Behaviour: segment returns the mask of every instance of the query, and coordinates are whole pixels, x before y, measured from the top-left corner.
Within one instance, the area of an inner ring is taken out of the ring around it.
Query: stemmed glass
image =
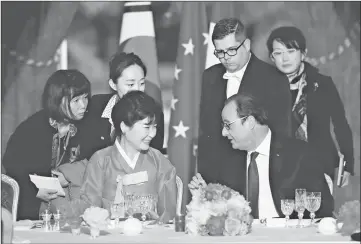
[[[296,189],[295,192],[295,209],[298,213],[298,219],[299,219],[297,227],[298,228],[302,227],[301,222],[303,218],[304,213],[306,206],[306,189]]]
[[[133,218],[134,210],[134,195],[125,195],[125,208],[126,214],[128,218]]]
[[[311,226],[313,226],[314,225],[315,213],[320,207],[321,205],[321,192],[307,192],[306,195],[306,209],[310,212],[311,222]]]
[[[286,228],[288,227],[288,223],[289,217],[292,213],[294,210],[295,204],[295,200],[293,199],[281,199],[281,210],[282,212],[285,216],[286,223],[285,224]]]

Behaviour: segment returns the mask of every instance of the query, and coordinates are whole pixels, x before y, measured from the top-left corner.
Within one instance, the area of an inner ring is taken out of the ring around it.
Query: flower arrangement
[[[200,235],[204,236],[208,235],[215,236],[220,236],[224,235],[229,236],[244,235],[250,232],[252,224],[253,218],[250,214],[251,210],[249,204],[242,195],[228,187],[218,184],[211,183],[203,187],[202,187],[192,192],[192,200],[186,207],[187,211],[186,218],[186,233],[193,235]]]
[[[335,214],[335,215],[337,219],[337,223],[342,223],[342,227],[338,231],[343,235],[350,235],[357,231],[359,232],[360,230],[360,201],[356,200],[352,201],[349,201],[343,204],[339,210],[338,214]]]
[[[86,224],[90,226],[91,228],[102,229],[106,229],[108,225],[109,219],[109,211],[105,209],[98,207],[92,206],[88,208],[87,208],[83,214],[82,217]]]

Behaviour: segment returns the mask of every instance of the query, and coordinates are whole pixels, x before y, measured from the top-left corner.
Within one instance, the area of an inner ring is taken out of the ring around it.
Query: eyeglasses
[[[225,57],[225,53],[226,53],[230,56],[234,56],[236,55],[238,50],[244,43],[246,39],[237,47],[235,48],[229,48],[229,49],[225,51],[221,50],[216,50],[214,51],[214,55],[218,58],[223,58]]]
[[[298,49],[291,48],[293,49],[281,50],[277,50],[271,53],[273,54],[271,54],[276,60],[276,58],[280,58],[285,54],[283,53],[287,53],[289,55],[295,54],[297,50]]]
[[[225,128],[226,130],[230,130],[230,126],[237,121],[241,119],[247,118],[248,116],[249,115],[238,118],[231,122],[227,123],[222,121],[222,128]]]

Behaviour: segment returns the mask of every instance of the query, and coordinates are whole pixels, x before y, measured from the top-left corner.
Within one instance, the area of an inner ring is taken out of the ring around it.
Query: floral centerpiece
[[[336,222],[341,224],[342,227],[338,231],[343,235],[350,235],[354,233],[355,232],[360,232],[360,201],[356,200],[353,201],[349,201],[343,204],[339,210],[339,212],[335,214],[337,220]]]
[[[98,207],[90,206],[92,207],[87,208],[82,216],[86,224],[90,227],[91,235],[92,239],[100,235],[100,230],[102,230],[106,229],[109,223],[109,211],[105,209]]]
[[[218,184],[211,183],[203,187],[202,187],[192,192],[192,200],[186,207],[187,211],[186,218],[186,234],[199,235],[206,236],[204,235],[218,236],[225,235],[229,236],[244,235],[250,232],[252,224],[253,218],[250,214],[251,210],[249,204],[242,195],[228,187]]]

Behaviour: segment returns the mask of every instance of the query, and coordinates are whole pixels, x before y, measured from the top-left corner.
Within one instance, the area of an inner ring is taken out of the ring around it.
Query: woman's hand
[[[53,170],[52,172],[51,170],[52,174],[53,174],[57,176],[62,187],[67,187],[69,185],[69,181],[66,180],[65,176],[61,172]]]
[[[43,200],[44,201],[49,202],[49,201],[54,199],[57,198],[57,190],[53,190],[44,188],[40,188],[38,192],[36,197]]]
[[[199,173],[197,173],[192,179],[188,186],[193,196],[200,188],[208,186],[207,185],[205,181]]]

